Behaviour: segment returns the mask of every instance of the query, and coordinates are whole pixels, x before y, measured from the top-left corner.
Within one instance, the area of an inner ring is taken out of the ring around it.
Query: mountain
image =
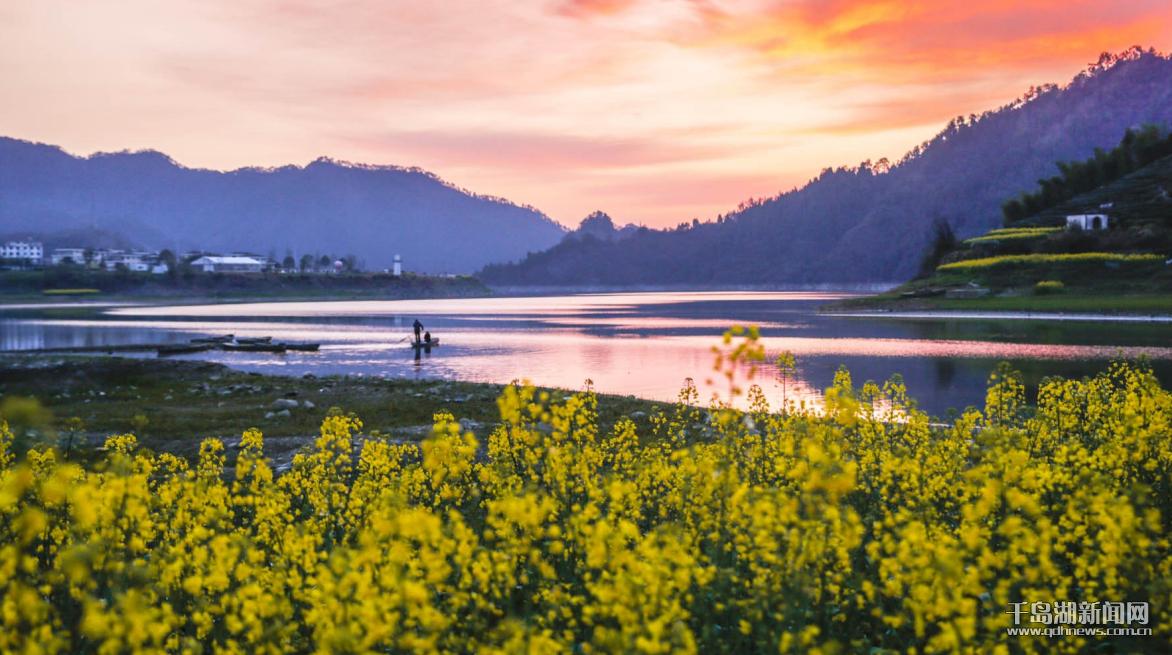
[[[395,167],[358,165],[321,158],[304,167],[246,168],[225,172],[183,167],[160,152],[119,152],[76,157],[57,147],[0,137],[0,233],[41,236],[120,233],[124,239],[147,247],[269,253],[355,255],[370,268],[390,267],[394,254],[401,254],[408,271],[469,273],[490,262],[508,260],[558,243],[565,231],[536,209],[460,190],[425,171]]]
[[[583,219],[575,230],[566,235],[565,240],[578,240],[586,238],[600,239],[606,241],[626,238],[637,232],[640,228],[632,224],[628,224],[620,228],[615,226],[613,219],[607,214],[601,211],[595,211]]]
[[[1007,225],[959,242],[941,233],[922,276],[876,297],[850,299],[840,304],[844,309],[877,308],[892,310],[942,309],[1165,313],[1172,309],[1172,267],[1167,264],[1172,245],[1172,133],[1147,129],[1137,132],[1128,131],[1119,147],[1110,151],[1097,150],[1094,157],[1082,162],[1063,162],[1062,175],[1040,181],[1042,189],[1028,197],[1008,202]],[[1035,213],[1015,218],[1022,205],[1039,207]]]
[[[915,276],[938,223],[945,222],[963,239],[1001,224],[1002,203],[1034,187],[1039,179],[1056,174],[1055,162],[1086,158],[1098,147],[1113,147],[1128,128],[1145,124],[1172,125],[1172,58],[1137,47],[1117,55],[1107,54],[1064,86],[1051,84],[1032,88],[1021,98],[995,110],[952,120],[942,131],[895,162],[864,163],[854,167],[829,168],[802,187],[765,200],[750,202],[713,222],[683,225],[671,230],[642,230],[624,240],[584,239],[564,242],[513,264],[489,266],[481,272],[485,281],[498,284],[588,285],[679,284],[772,284],[894,282]]]

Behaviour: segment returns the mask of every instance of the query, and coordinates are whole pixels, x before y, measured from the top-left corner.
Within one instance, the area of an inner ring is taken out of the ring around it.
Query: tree
[[[1057,162],[1060,175],[1038,180],[1038,191],[1024,194],[1002,205],[1004,222],[1007,226],[1067,201],[1078,195],[1102,186],[1172,153],[1172,133],[1167,133],[1161,126],[1148,124],[1137,130],[1127,129],[1119,145],[1110,151],[1095,147],[1092,157],[1081,161]]]
[[[164,249],[159,252],[158,259],[160,263],[166,265],[170,271],[174,271],[177,266],[177,258],[173,251],[169,249]]]
[[[308,272],[314,268],[314,256],[310,254],[304,254],[300,259],[300,263],[299,268],[301,272]]]
[[[932,243],[922,260],[920,272],[920,277],[931,275],[946,254],[956,248],[958,241],[949,223],[941,217],[937,217],[934,222]]]
[[[292,254],[287,254],[284,258],[282,262],[282,268],[287,271],[294,270],[296,266],[296,262]]]
[[[324,270],[329,270],[332,266],[332,258],[328,255],[321,255],[318,261],[318,265],[319,269]]]

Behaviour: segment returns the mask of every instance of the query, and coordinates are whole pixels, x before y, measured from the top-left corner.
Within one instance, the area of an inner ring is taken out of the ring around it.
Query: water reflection
[[[817,314],[816,307],[838,294],[752,293],[653,293],[592,295],[545,298],[233,304],[180,307],[128,307],[111,309],[107,316],[88,320],[0,319],[0,348],[7,350],[186,341],[194,336],[231,333],[241,336],[273,336],[275,340],[323,343],[318,353],[267,354],[211,351],[183,357],[218,360],[242,369],[273,373],[342,373],[505,382],[525,378],[539,384],[579,389],[590,379],[599,391],[673,400],[687,377],[695,380],[703,398],[727,392],[721,384],[711,382],[712,347],[727,326],[736,323],[761,325],[764,344],[771,355],[789,349],[798,357],[798,371],[785,390],[790,399],[817,404],[840,364],[849,367],[858,383],[903,374],[913,395],[934,414],[982,402],[987,373],[1001,360],[1009,360],[1026,374],[1027,382],[1034,385],[1046,375],[1084,376],[1099,371],[1113,358],[1148,358],[1165,385],[1172,381],[1172,351],[1164,325],[915,318],[840,317]],[[427,326],[444,344],[430,353],[417,352],[406,343],[407,327],[415,316],[426,316]],[[770,375],[758,380],[772,402],[779,402],[782,394],[780,382]]]

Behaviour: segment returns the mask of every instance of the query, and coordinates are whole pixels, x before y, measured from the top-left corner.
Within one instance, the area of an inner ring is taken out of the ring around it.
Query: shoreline
[[[1172,323],[1172,315],[1158,314],[1154,315],[1075,312],[1030,312],[1008,311],[956,310],[862,310],[849,311],[827,310],[823,315],[848,318],[880,318],[946,320],[1003,320],[1048,321],[1117,322],[1150,323]]]
[[[276,292],[272,293],[258,292],[203,295],[163,294],[132,294],[118,293],[87,295],[0,294],[0,311],[75,308],[101,309],[132,306],[174,306],[228,304],[245,304],[261,302],[313,302],[478,299],[485,298],[515,298],[652,293],[732,293],[755,292],[836,294],[846,296],[861,296],[885,289],[890,285],[829,285],[729,285],[631,286],[625,287],[603,286],[541,287],[485,286],[487,292],[459,293],[388,294],[375,291],[350,291],[297,294]]]
[[[42,296],[32,295],[0,295],[0,309],[50,309],[58,307],[99,307],[145,305],[233,304],[256,302],[298,302],[364,300],[413,300],[494,297],[492,293],[387,294],[378,292],[343,291],[304,294],[268,293],[252,293],[209,295],[119,294]]]
[[[902,293],[891,292],[828,303],[819,309],[826,314],[867,313],[871,314],[955,312],[959,314],[1006,314],[1015,317],[1027,315],[1048,319],[1052,317],[1077,316],[1081,320],[1106,320],[1110,317],[1124,317],[1128,320],[1144,320],[1152,318],[1172,317],[1172,292],[1154,289],[1135,289],[1128,293],[1113,289],[1078,288],[1059,293],[1005,292],[969,298],[951,297],[944,295],[914,295],[909,297]]]
[[[287,456],[314,441],[322,420],[333,406],[364,421],[363,434],[417,442],[429,434],[435,412],[448,411],[464,425],[486,436],[500,421],[497,400],[507,385],[433,378],[412,379],[355,375],[282,375],[244,371],[225,364],[196,360],[166,360],[110,356],[5,354],[0,367],[0,396],[17,399],[35,398],[42,424],[35,428],[63,444],[70,433],[70,420],[77,417],[84,427],[75,433],[74,447],[96,448],[111,434],[135,433],[143,446],[193,458],[205,436],[237,441],[244,430],[254,427],[283,444],[282,450]],[[610,426],[621,419],[632,419],[644,433],[654,410],[671,404],[627,396],[597,393],[600,424]],[[573,396],[574,390],[537,387],[556,398]]]
[[[499,297],[523,297],[569,295],[676,292],[815,292],[859,295],[881,293],[895,287],[897,283],[878,282],[874,283],[844,284],[833,283],[817,284],[745,284],[710,285],[696,284],[666,285],[497,285],[486,283],[493,295]]]

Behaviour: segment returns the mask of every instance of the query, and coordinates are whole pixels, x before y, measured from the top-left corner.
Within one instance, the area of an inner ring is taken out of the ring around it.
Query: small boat
[[[260,344],[271,343],[273,337],[269,336],[263,337],[253,337],[235,338],[235,344]]]
[[[284,345],[287,350],[290,351],[315,352],[319,350],[320,344],[316,343],[310,343],[290,344],[287,343],[278,345]]]
[[[413,341],[408,345],[416,349],[424,348],[422,349],[429,349],[432,347],[438,347],[440,343],[438,338],[434,338],[429,341]]]
[[[217,344],[226,343],[232,341],[235,336],[231,334],[219,336],[199,337],[190,339],[191,344]]]
[[[219,346],[224,350],[238,352],[265,352],[282,353],[288,349],[285,344],[274,344],[265,342],[245,343],[236,342],[238,343],[224,343]]]
[[[160,346],[156,349],[158,357],[201,352],[209,350],[213,348],[215,344],[209,343],[192,343],[190,344],[181,344]]]

